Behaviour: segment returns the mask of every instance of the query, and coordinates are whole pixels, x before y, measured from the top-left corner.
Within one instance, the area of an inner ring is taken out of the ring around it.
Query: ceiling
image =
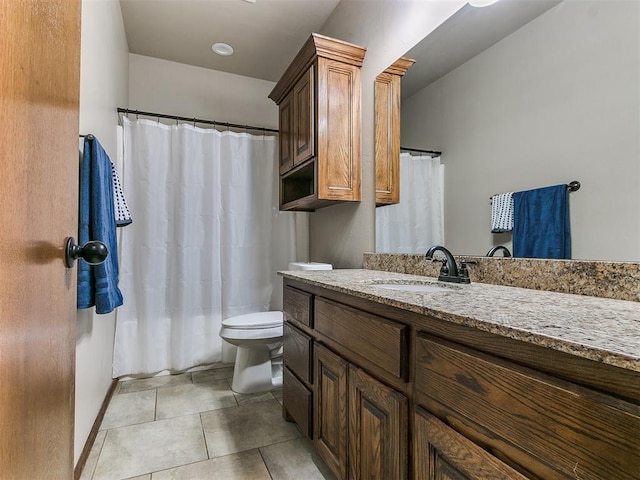
[[[120,0],[129,51],[133,53],[255,78],[276,82],[312,32],[319,32],[340,0]],[[402,86],[403,97],[410,96],[428,84],[452,70],[562,1],[560,0],[503,0],[489,7],[477,8],[466,5],[405,55],[416,60],[403,79]],[[236,52],[230,56],[221,56],[212,52],[211,47],[216,41],[230,44]]]
[[[253,3],[245,0],[120,0],[125,29],[130,53],[138,54],[275,82],[279,79],[311,33],[319,31],[340,0],[257,0]],[[230,56],[219,56],[210,49],[214,42],[224,42],[230,44],[236,52]]]

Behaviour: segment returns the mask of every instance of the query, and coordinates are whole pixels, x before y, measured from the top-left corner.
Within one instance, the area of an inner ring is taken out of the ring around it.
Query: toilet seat
[[[279,311],[269,311],[265,312],[258,312],[232,317],[222,321],[222,327],[245,330],[250,329],[262,329],[267,328],[282,327],[283,323],[283,312]]]

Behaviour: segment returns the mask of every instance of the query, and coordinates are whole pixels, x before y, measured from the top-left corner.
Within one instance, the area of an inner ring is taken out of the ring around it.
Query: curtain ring
[[[157,124],[159,124],[160,118],[158,115],[157,120]]]
[[[194,116],[193,121],[193,127],[196,127],[196,119]]]

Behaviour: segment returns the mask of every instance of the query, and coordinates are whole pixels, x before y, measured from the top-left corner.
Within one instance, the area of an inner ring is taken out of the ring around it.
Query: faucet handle
[[[462,259],[460,263],[461,265],[460,269],[459,274],[461,278],[468,279],[469,277],[469,273],[467,267],[467,265],[476,265],[479,263],[476,261],[468,261],[464,259]]]

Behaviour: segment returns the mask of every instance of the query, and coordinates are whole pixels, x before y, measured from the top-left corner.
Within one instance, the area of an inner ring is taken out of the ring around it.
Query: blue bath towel
[[[109,254],[105,262],[99,265],[92,266],[79,258],[78,267],[77,306],[81,310],[95,305],[97,314],[110,313],[115,308],[123,304],[123,298],[118,286],[118,263],[115,216],[114,211],[112,173],[112,163],[105,151],[95,137],[85,137],[83,157],[80,172],[79,245],[83,245],[92,240],[102,241],[107,247]]]
[[[526,191],[513,193],[514,211],[513,244],[513,257],[535,258],[571,259],[571,241],[569,217],[569,196],[567,186],[563,184]]]

